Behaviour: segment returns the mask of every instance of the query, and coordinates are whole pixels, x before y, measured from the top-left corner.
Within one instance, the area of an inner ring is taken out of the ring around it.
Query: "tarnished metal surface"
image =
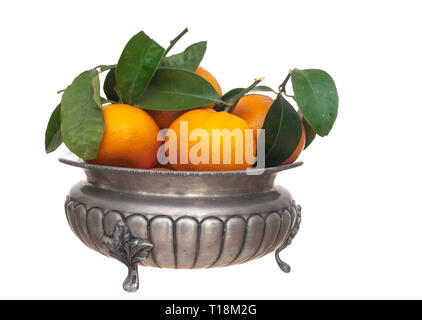
[[[61,158],[61,162],[84,168],[88,180],[77,183],[70,191],[65,204],[66,213],[70,226],[79,239],[89,247],[105,255],[113,257],[126,264],[135,282],[128,282],[125,290],[136,291],[138,279],[134,264],[163,268],[208,268],[226,266],[243,263],[263,256],[278,248],[276,259],[283,271],[289,271],[289,267],[279,259],[278,253],[288,245],[297,231],[300,221],[300,210],[287,190],[273,183],[278,172],[301,165],[301,163],[267,169],[260,175],[248,175],[243,171],[213,172],[188,172],[140,170],[92,165],[70,158]],[[144,252],[138,259],[130,260],[122,248],[120,256],[110,249],[110,242],[106,239],[113,239],[114,234],[114,247],[118,246],[119,239],[126,239],[120,247],[144,244]]]

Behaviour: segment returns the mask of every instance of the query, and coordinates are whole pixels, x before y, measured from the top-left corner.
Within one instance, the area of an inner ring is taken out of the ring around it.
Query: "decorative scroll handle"
[[[302,209],[300,205],[296,205],[294,201],[292,205],[289,209],[286,210],[288,210],[290,214],[295,216],[295,222],[290,234],[289,238],[278,248],[276,249],[275,254],[276,261],[278,265],[283,272],[288,273],[291,271],[291,267],[286,263],[281,260],[279,256],[280,252],[286,248],[288,246],[289,246],[299,230],[301,222],[301,209]]]
[[[112,235],[110,236],[104,236],[102,240],[111,256],[124,264],[128,267],[128,275],[123,284],[123,288],[128,292],[134,292],[138,290],[139,286],[138,263],[147,258],[149,253],[153,247],[152,243],[144,239],[133,237],[129,230],[128,226],[124,222],[120,221],[116,225]]]

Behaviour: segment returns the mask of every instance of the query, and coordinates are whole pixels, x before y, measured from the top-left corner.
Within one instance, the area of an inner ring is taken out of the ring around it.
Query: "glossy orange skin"
[[[257,140],[257,130],[262,128],[266,115],[270,107],[274,100],[266,95],[258,94],[249,94],[241,98],[235,108],[233,114],[238,116],[246,121],[254,131],[254,136]],[[306,139],[306,131],[304,127],[303,123],[301,123],[302,129],[302,133],[301,138],[297,147],[291,156],[283,162],[281,164],[283,165],[292,163],[297,160],[304,147]]]
[[[212,85],[219,95],[221,98],[222,94],[222,91],[220,86],[218,82],[214,76],[208,71],[202,67],[200,65],[196,70],[195,72],[206,80]],[[214,104],[211,104],[203,106],[200,108],[212,108],[216,105]]]
[[[160,129],[170,128],[171,123],[184,113],[188,111],[186,110],[164,111],[147,110],[147,112],[153,117]],[[195,72],[196,73],[201,76],[211,84],[221,97],[222,95],[222,91],[220,86],[218,82],[214,76],[205,69],[203,67],[199,66]],[[213,108],[216,104],[208,104],[210,105],[203,106],[200,108]]]
[[[93,163],[112,166],[120,166],[134,168],[147,169],[155,167],[157,163],[157,152],[162,142],[156,140],[158,136],[159,128],[151,116],[142,109],[132,106],[124,104],[112,104],[102,107],[105,123],[105,130],[100,145],[96,159],[89,161]]]
[[[301,138],[298,145],[292,155],[287,159],[283,162],[281,164],[283,165],[292,163],[297,160],[297,159],[303,150],[305,144],[306,138],[306,131],[302,121],[301,123],[302,129],[302,133]]]
[[[251,129],[249,125],[242,119],[236,116],[226,112],[217,112],[212,109],[195,109],[185,113],[173,122],[169,129],[174,131],[177,137],[176,141],[167,136],[166,139],[167,146],[171,149],[177,147],[177,163],[170,163],[170,166],[176,170],[187,171],[216,171],[245,170],[253,165],[248,163],[245,140],[246,134],[246,129]],[[201,129],[205,130],[209,137],[208,144],[208,155],[209,163],[192,163],[189,154],[192,149],[197,143],[203,139],[201,135],[196,141],[189,141],[186,139],[180,142],[181,132],[181,121],[186,121],[188,125],[188,137],[194,129]],[[237,164],[235,160],[236,150],[235,139],[228,134],[235,129],[240,129],[243,135],[243,152],[241,161]],[[224,149],[224,137],[227,137],[230,142],[231,157],[229,163],[223,163]],[[213,141],[212,129],[228,129],[230,132],[222,132],[222,137],[218,140]],[[251,132],[250,136],[253,140],[252,159],[256,151],[256,142]],[[212,163],[212,158],[219,155],[220,159],[219,163]],[[183,157],[189,161],[185,164],[180,162]]]
[[[159,127],[161,129],[165,129],[169,127],[173,121],[187,111],[185,110],[165,111],[148,110],[147,112],[148,112],[155,121]]]
[[[266,95],[258,94],[249,94],[244,96],[240,99],[232,113],[233,114],[245,120],[254,131],[254,136],[257,141],[257,130],[262,128],[266,115],[270,107],[274,100]]]

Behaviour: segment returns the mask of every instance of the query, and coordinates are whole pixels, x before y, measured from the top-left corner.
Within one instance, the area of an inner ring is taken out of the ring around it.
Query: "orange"
[[[171,171],[171,169],[159,167],[155,167],[157,168],[152,168],[151,170],[166,171]]]
[[[254,131],[254,137],[257,141],[257,130],[262,128],[266,115],[270,107],[274,100],[266,95],[258,94],[250,94],[244,96],[240,99],[232,113],[233,114],[245,120]]]
[[[300,154],[303,150],[305,144],[306,138],[306,131],[302,121],[301,123],[302,129],[302,134],[299,142],[298,145],[292,155],[287,159],[283,162],[281,164],[283,165],[293,163],[298,158]]]
[[[105,122],[105,129],[98,152],[97,158],[91,161],[93,163],[112,166],[121,166],[134,168],[147,169],[154,167],[157,162],[157,151],[161,144],[157,139],[159,128],[150,115],[141,109],[136,107],[124,104],[110,104],[102,108]]]
[[[254,129],[254,138],[257,139],[257,130],[262,128],[266,115],[270,107],[274,100],[266,95],[258,94],[250,94],[244,96],[240,99],[232,113],[237,116],[243,119],[248,123],[250,127]],[[290,157],[280,164],[289,164],[294,162],[298,158],[304,147],[305,142],[306,138],[306,132],[302,122],[302,133],[301,138],[295,150]]]
[[[256,142],[253,137],[253,133],[246,121],[232,114],[225,112],[217,112],[212,109],[195,109],[185,113],[174,121],[171,125],[166,137],[166,143],[167,153],[172,167],[177,170],[191,171],[214,171],[243,170],[252,166],[256,150]]]
[[[187,111],[185,110],[165,111],[148,110],[147,112],[148,112],[155,121],[159,127],[161,129],[165,129],[169,127],[173,121]]]
[[[164,111],[148,110],[147,112],[153,117],[160,129],[164,129],[169,127],[173,121],[186,112],[186,110]],[[218,82],[214,76],[209,72],[205,69],[199,66],[195,72],[206,80],[211,84],[221,97],[222,95],[222,91],[220,86]],[[210,104],[202,107],[200,108],[213,108],[215,104]]]
[[[214,88],[216,90],[220,97],[222,96],[222,91],[220,86],[218,82],[214,76],[209,72],[207,70],[200,66],[198,66],[198,67],[195,72],[195,73],[199,75],[209,82]],[[201,107],[203,108],[212,108],[216,105],[214,104],[211,104],[207,105]]]

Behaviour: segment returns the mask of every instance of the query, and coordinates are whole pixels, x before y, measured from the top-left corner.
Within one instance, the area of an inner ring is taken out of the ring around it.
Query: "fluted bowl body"
[[[278,172],[303,164],[299,162],[289,165],[265,169],[257,174],[253,171],[199,172],[163,171],[145,170],[111,167],[89,164],[66,155],[59,160],[64,163],[84,169],[87,179],[74,184],[66,198],[65,209],[68,221],[73,231],[85,245],[103,254],[125,262],[128,258],[120,259],[119,252],[130,250],[143,241],[151,246],[150,252],[137,261],[140,265],[167,268],[205,268],[226,266],[243,263],[263,256],[286,244],[290,239],[298,222],[298,208],[289,192],[284,188],[273,183]],[[117,249],[116,244],[120,238],[124,243]],[[132,254],[125,252],[129,259]]]

